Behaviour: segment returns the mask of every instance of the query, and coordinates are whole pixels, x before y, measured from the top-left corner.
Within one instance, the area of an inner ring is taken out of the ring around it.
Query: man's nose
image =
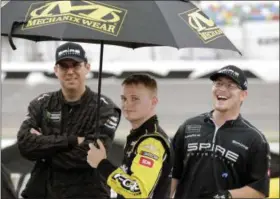
[[[132,102],[128,100],[127,99],[124,103],[123,101],[123,107],[124,105],[127,109],[128,108],[132,106]]]
[[[127,107],[128,105],[129,107],[129,103],[127,99],[126,101],[123,102],[123,106]]]
[[[219,90],[224,91],[228,90],[227,89],[225,85],[224,85],[220,87]]]
[[[220,90],[224,91],[228,90],[227,84],[223,84],[217,89]]]
[[[75,69],[74,66],[71,66],[67,68],[67,73],[73,73]]]

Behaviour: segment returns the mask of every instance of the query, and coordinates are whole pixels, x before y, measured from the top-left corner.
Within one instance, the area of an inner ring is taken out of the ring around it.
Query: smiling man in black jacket
[[[247,95],[247,79],[243,71],[235,66],[227,66],[210,76],[213,82],[212,93],[214,104],[214,110],[212,111],[187,120],[181,125],[176,134],[173,141],[173,145],[175,149],[175,161],[173,169],[173,175],[171,191],[171,197],[175,194],[175,198],[181,199],[192,198],[221,198],[225,199],[232,198],[263,198],[268,196],[269,192],[269,163],[270,159],[269,146],[265,137],[260,131],[246,120],[240,114],[240,108]]]
[[[88,165],[86,159],[87,151],[85,147],[88,146],[87,138],[95,134],[97,94],[85,85],[86,76],[90,70],[90,66],[87,60],[84,49],[79,44],[71,43],[66,43],[57,48],[56,53],[56,61],[54,69],[55,73],[59,80],[61,85],[61,89],[57,91],[42,94],[30,102],[28,109],[28,113],[19,130],[17,138],[20,152],[22,156],[36,163],[31,173],[31,177],[24,190],[22,196],[26,198],[52,198],[56,199],[67,198],[83,199],[94,198],[110,198],[110,192],[109,188],[104,181],[102,181],[98,173]],[[106,96],[101,96],[100,133],[104,142],[105,146],[109,147],[112,143],[120,118],[120,109]]]

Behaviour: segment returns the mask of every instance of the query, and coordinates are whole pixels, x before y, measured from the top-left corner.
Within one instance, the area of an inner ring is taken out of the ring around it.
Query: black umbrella
[[[104,44],[118,45],[135,49],[135,48],[147,46],[169,46],[177,48],[205,48],[222,49],[236,51],[241,54],[239,50],[235,47],[213,21],[191,2],[175,0],[169,1],[153,1],[148,1],[44,1],[11,1],[1,8],[1,15],[2,19],[1,28],[1,36],[8,36],[12,48],[16,49],[12,41],[12,36],[15,37],[36,41],[60,40],[101,44],[100,55],[100,62],[98,80],[98,96],[97,118],[99,118],[99,110],[101,87],[101,80],[103,57],[103,50]]]

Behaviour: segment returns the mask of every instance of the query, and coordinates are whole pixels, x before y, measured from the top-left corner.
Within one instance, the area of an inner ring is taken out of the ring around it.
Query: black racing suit
[[[268,196],[269,192],[269,164],[270,158],[269,145],[263,134],[240,115],[236,120],[228,121],[219,128],[216,128],[211,117],[212,112],[209,112],[190,119],[183,123],[178,130],[173,140],[173,144],[175,152],[175,158],[173,170],[173,178],[178,179],[179,183],[176,191],[175,198],[181,199],[192,198],[206,197],[210,198],[218,192],[248,186]]]
[[[102,181],[96,169],[92,169],[86,161],[88,141],[87,139],[79,146],[76,137],[89,137],[95,133],[95,128],[97,95],[86,86],[86,90],[81,99],[75,102],[69,102],[65,101],[61,90],[43,94],[30,102],[28,109],[28,113],[20,128],[17,138],[20,152],[22,156],[32,161],[36,161],[35,165],[31,173],[31,177],[24,190],[22,196],[28,198],[73,198],[77,199],[96,198],[110,198],[110,190],[105,181]],[[107,147],[111,146],[120,118],[120,109],[108,98],[102,95],[101,100],[100,119],[99,123],[100,129],[100,134]],[[42,135],[37,135],[29,133],[31,128],[41,131]]]
[[[100,172],[107,180],[107,184],[118,194],[118,198],[145,198],[162,199],[169,198],[171,182],[171,172],[173,160],[173,151],[171,147],[170,139],[168,137],[158,124],[157,117],[153,116],[137,129],[131,131],[127,138],[127,139],[124,151],[124,157],[122,165],[118,168],[112,165],[109,161],[105,159],[101,161],[97,168]]]

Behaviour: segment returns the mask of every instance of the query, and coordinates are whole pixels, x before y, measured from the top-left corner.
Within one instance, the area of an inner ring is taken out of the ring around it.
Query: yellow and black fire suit
[[[173,151],[171,147],[169,138],[161,128],[158,123],[157,116],[155,115],[148,120],[137,129],[131,131],[127,138],[127,139],[124,151],[124,157],[122,165],[118,168],[114,166],[106,159],[102,160],[96,169],[107,179],[107,184],[118,194],[118,198],[155,198],[160,199],[169,198],[171,178],[171,173],[173,158]]]

